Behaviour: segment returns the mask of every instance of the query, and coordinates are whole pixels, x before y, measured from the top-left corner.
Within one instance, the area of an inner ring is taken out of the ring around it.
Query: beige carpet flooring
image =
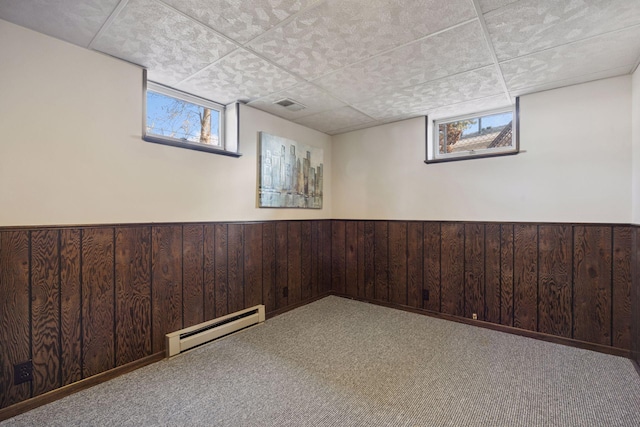
[[[6,421],[0,426],[387,426],[640,426],[640,377],[627,359],[530,339],[331,296],[269,320],[263,324],[198,348],[170,360],[157,363]]]

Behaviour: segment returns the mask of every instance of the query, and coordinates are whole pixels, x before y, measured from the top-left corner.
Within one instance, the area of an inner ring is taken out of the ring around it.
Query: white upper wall
[[[633,177],[632,182],[632,221],[636,224],[640,224],[640,66],[634,73],[632,79],[632,142],[633,149],[632,162]]]
[[[331,137],[248,107],[242,108],[240,145],[243,156],[239,159],[145,142],[141,139],[142,117],[142,70],[130,64],[74,46],[0,20],[0,58],[3,58],[0,72],[0,226],[145,222],[169,222],[331,218]],[[323,148],[325,157],[324,206],[323,210],[301,209],[260,209],[256,207],[257,165],[257,135],[260,130]]]
[[[631,216],[631,76],[625,76],[523,96],[520,101],[521,128],[520,132],[521,154],[496,158],[478,159],[425,165],[425,123],[423,117],[335,136],[333,150],[333,212],[335,218],[374,219],[567,222],[630,223]]]

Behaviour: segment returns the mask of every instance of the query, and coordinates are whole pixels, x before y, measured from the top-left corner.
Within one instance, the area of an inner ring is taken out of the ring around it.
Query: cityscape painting
[[[323,149],[305,145],[288,139],[272,135],[264,132],[260,132],[259,178],[258,189],[258,207],[293,208],[308,208],[321,209],[323,201]]]

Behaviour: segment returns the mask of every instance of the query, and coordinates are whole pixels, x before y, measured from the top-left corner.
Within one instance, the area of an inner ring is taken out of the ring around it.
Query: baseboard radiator
[[[261,323],[265,321],[265,305],[258,305],[253,307],[187,328],[171,333],[166,335],[166,353],[168,358],[172,357],[192,348],[236,332],[242,329]]]

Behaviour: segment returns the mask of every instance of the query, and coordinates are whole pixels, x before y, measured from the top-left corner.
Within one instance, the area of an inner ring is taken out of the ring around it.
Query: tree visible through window
[[[220,113],[216,110],[157,92],[148,89],[147,94],[147,111],[146,132],[150,134],[185,141],[217,146],[220,145],[219,131]]]

